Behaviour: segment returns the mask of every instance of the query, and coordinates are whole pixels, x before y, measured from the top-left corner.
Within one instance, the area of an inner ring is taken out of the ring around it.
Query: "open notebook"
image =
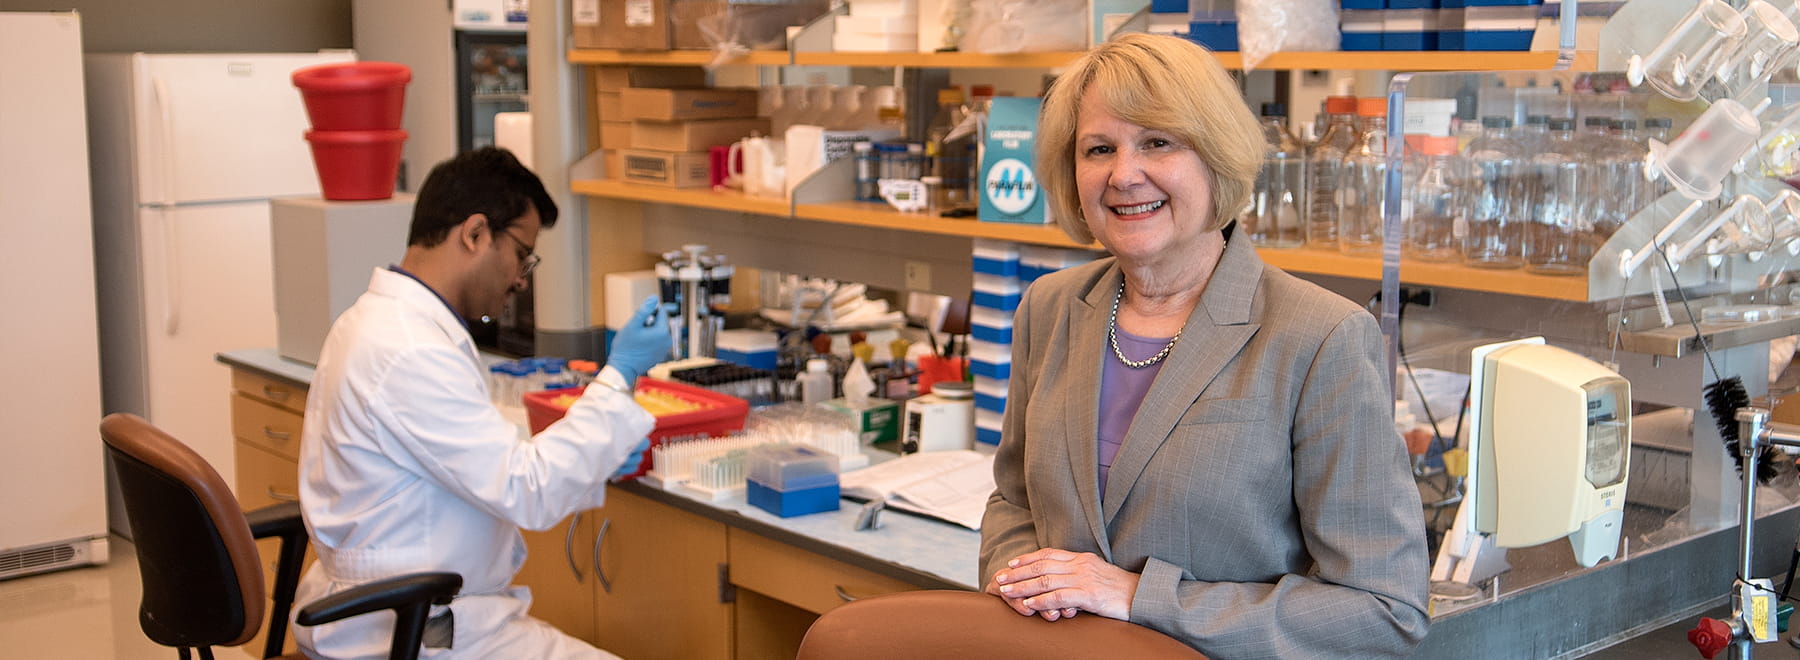
[[[978,531],[989,497],[995,489],[992,455],[967,450],[916,453],[840,475],[840,486],[842,495],[866,500],[885,499],[890,507],[938,518]]]

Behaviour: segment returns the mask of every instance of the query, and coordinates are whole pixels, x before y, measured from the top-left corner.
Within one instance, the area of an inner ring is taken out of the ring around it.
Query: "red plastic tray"
[[[663,392],[693,403],[711,405],[704,409],[658,417],[655,426],[648,436],[653,448],[667,442],[702,437],[720,437],[742,429],[750,406],[745,400],[698,387],[645,377],[638,380],[636,387],[637,391]],[[531,433],[535,435],[563,417],[568,408],[554,402],[563,395],[581,396],[583,388],[567,388],[529,392],[522,397]],[[623,478],[637,478],[653,468],[650,452],[646,451],[637,471]]]

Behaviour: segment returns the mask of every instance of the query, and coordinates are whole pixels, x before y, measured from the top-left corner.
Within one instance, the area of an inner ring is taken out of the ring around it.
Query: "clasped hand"
[[[1076,553],[1047,547],[1012,559],[1006,568],[996,573],[986,592],[1000,597],[1017,612],[1026,616],[1036,614],[1049,621],[1072,617],[1082,610],[1120,620],[1129,620],[1130,609],[1140,576],[1113,565],[1093,553]]]

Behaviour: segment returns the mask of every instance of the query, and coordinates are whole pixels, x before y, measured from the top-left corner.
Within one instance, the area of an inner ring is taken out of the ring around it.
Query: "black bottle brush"
[[[1744,472],[1743,459],[1740,452],[1740,424],[1736,418],[1737,409],[1750,405],[1750,398],[1740,377],[1733,376],[1715,381],[1704,387],[1704,399],[1727,452],[1732,457],[1741,478]],[[1772,446],[1764,446],[1758,451],[1756,473],[1758,483],[1767,484],[1777,476],[1779,463],[1783,454]]]

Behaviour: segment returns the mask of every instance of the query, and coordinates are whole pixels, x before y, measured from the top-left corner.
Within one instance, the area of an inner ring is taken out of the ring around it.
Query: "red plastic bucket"
[[[399,63],[367,61],[318,65],[298,69],[292,73],[292,82],[300,90],[307,113],[313,129],[323,131],[382,130],[401,129],[405,87],[411,78],[410,68]]]
[[[311,148],[324,199],[331,200],[378,200],[392,198],[406,131],[398,129],[358,131],[308,131],[305,136]]]

